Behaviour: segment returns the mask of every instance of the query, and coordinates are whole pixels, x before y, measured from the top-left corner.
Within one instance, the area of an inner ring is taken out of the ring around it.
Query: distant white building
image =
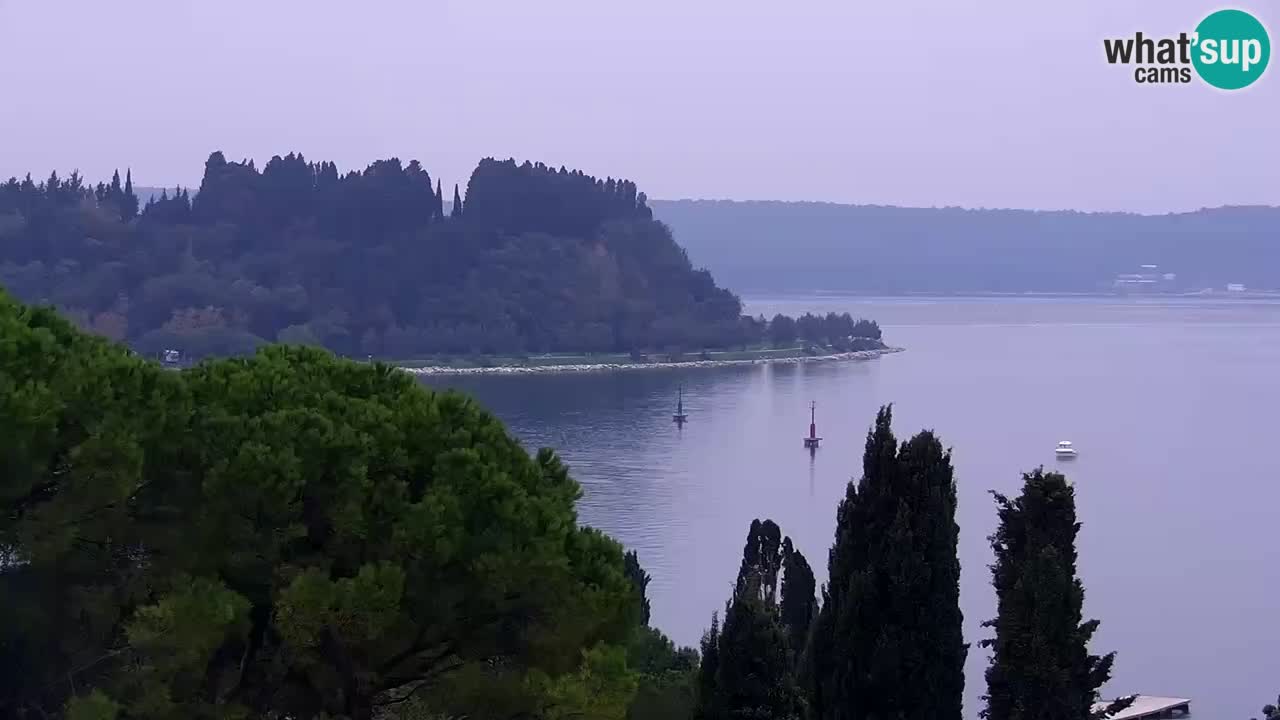
[[[1243,292],[1246,290],[1245,285],[1237,283],[1231,283],[1226,285],[1226,290],[1229,292]]]
[[[1113,287],[1116,291],[1124,293],[1156,293],[1172,291],[1176,285],[1177,274],[1166,272],[1161,274],[1157,265],[1146,264],[1139,266],[1139,272],[1117,274],[1113,280]]]

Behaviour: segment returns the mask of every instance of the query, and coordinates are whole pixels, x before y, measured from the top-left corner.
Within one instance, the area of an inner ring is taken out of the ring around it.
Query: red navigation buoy
[[[809,436],[804,439],[804,447],[812,450],[817,449],[822,438],[816,435],[816,402],[811,401],[811,422],[809,428]]]

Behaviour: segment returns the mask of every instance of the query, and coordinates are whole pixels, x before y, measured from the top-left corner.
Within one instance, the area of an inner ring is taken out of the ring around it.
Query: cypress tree
[[[737,592],[756,592],[769,605],[776,604],[778,578],[783,562],[782,549],[783,545],[780,528],[771,520],[755,519],[750,527],[737,580]]]
[[[126,179],[124,187],[124,192],[121,211],[123,219],[128,220],[132,219],[137,216],[139,205],[139,200],[134,192],[131,177],[131,169],[127,169]]]
[[[703,635],[700,646],[701,654],[698,677],[698,699],[695,717],[701,720],[716,720],[722,716],[718,702],[719,698],[716,689],[716,681],[719,668],[719,641],[720,637],[718,616],[713,613],[711,626]]]
[[[453,203],[450,214],[450,217],[455,218],[460,218],[463,214],[463,202],[459,193],[459,189],[457,184],[455,184]]]
[[[433,218],[438,219],[442,219],[444,216],[443,205],[443,197],[441,183],[438,178],[437,181],[434,196]]]
[[[767,718],[771,720],[786,720],[799,717],[803,706],[793,671],[786,630],[780,620],[776,589],[783,561],[781,531],[772,520],[754,520],[750,527],[733,596],[726,608],[723,625],[719,629],[712,674],[703,676],[703,718]],[[709,650],[704,640],[704,665]],[[717,634],[713,619],[712,635]]]
[[[1093,711],[1100,687],[1109,679],[1115,653],[1100,656],[1090,655],[1087,646],[1099,624],[1096,620],[1082,621],[1083,585],[1076,573],[1076,537],[1080,527],[1076,517],[1074,490],[1062,475],[1038,470],[1024,475],[1021,495],[1014,500],[993,492],[998,507],[999,527],[989,539],[997,559],[991,569],[998,602],[996,619],[983,624],[995,628],[995,637],[982,643],[994,651],[986,672],[987,690],[982,716],[990,720],[1080,720],[1112,714],[1131,703],[1132,697],[1113,703],[1101,714]]]
[[[639,563],[637,552],[628,550],[624,558],[624,568],[627,575],[635,587],[640,599],[641,609],[642,625],[648,626],[650,621],[651,607],[650,602],[647,597],[647,587],[652,579]]]
[[[955,522],[955,488],[950,456],[931,432],[921,432],[899,448],[891,427],[891,407],[882,407],[866,440],[862,478],[849,484],[838,511],[836,539],[829,558],[829,585],[812,641],[813,685],[811,703],[816,717],[838,720],[897,718],[908,720],[961,720],[964,667],[967,648],[963,641],[959,603],[958,529]]]
[[[773,720],[789,720],[799,718],[802,706],[790,664],[786,633],[778,619],[776,606],[769,603],[749,582],[734,598],[727,609],[719,640],[718,657],[719,664],[715,690],[724,718],[755,718]]]
[[[811,567],[801,552],[793,547],[790,538],[785,538],[782,549],[784,574],[781,587],[780,618],[787,634],[793,668],[803,655],[811,626],[818,612],[816,600],[816,583]]]

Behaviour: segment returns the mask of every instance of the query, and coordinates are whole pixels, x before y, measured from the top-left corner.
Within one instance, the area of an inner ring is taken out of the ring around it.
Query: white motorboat
[[[1075,457],[1078,453],[1070,441],[1060,441],[1055,450],[1055,455],[1061,458],[1071,457]]]

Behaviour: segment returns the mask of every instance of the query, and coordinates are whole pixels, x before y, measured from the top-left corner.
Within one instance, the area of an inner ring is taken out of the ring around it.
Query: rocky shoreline
[[[887,347],[878,349],[813,356],[799,356],[779,358],[759,358],[735,360],[697,360],[677,362],[575,364],[531,366],[502,366],[462,368],[442,366],[410,368],[400,368],[406,372],[417,375],[525,374],[546,373],[617,371],[655,369],[727,367],[740,365],[787,364],[844,360],[862,360],[903,351],[905,348]]]

